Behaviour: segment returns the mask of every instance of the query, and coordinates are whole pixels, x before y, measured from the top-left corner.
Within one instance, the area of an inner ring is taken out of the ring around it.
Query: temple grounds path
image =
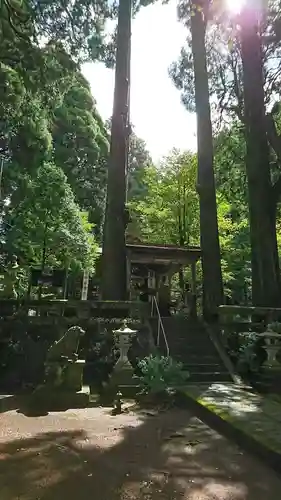
[[[53,413],[40,417],[28,417],[15,411],[0,412],[0,500],[201,500],[281,500],[281,479],[270,469],[215,432],[185,410],[173,410],[163,413],[138,412],[132,409],[119,416],[112,416],[109,409],[99,408],[91,408],[84,410],[69,410],[63,413]]]

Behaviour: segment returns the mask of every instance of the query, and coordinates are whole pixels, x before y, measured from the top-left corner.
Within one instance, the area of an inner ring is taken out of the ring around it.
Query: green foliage
[[[128,165],[128,200],[139,198],[140,200],[144,195],[146,191],[145,187],[144,178],[144,169],[152,165],[152,160],[150,155],[147,149],[145,142],[140,138],[133,132],[130,136],[129,148]]]
[[[218,190],[231,205],[231,213],[234,220],[240,220],[248,217],[247,190],[247,180],[244,161],[246,152],[245,135],[241,125],[236,120],[230,127],[226,127],[215,137],[214,144],[216,181]]]
[[[267,357],[264,347],[264,339],[260,337],[254,332],[247,332],[238,334],[232,333],[227,340],[227,351],[238,371],[243,376],[247,376],[259,372],[263,364]]]
[[[0,27],[1,50],[0,65],[0,152],[4,161],[3,174],[1,180],[1,212],[2,216],[1,235],[6,251],[20,254],[27,264],[65,265],[76,268],[86,267],[92,270],[95,261],[96,245],[93,234],[99,235],[103,216],[106,178],[106,165],[109,146],[107,133],[90,92],[89,84],[84,79],[77,64],[70,56],[75,45],[75,57],[77,61],[89,48],[90,38],[96,37],[93,30],[87,39],[84,29],[100,22],[102,26],[109,12],[106,1],[100,7],[94,6],[99,12],[98,16],[90,9],[86,16],[85,5],[53,2],[40,6],[35,2],[27,0],[20,4],[11,0],[5,0],[0,7],[1,18]],[[45,46],[38,47],[37,36],[39,31],[45,42]],[[67,23],[64,13],[75,22],[75,26]],[[101,32],[97,37],[97,46],[101,43],[103,36]],[[61,18],[55,18],[60,12]]]
[[[250,248],[249,226],[247,217],[242,220],[236,219],[232,216],[232,207],[219,192],[217,197],[218,203],[218,219],[220,242],[222,261],[222,267],[225,295],[234,303],[247,302],[250,298],[251,271]]]
[[[73,1],[66,0],[63,2],[56,0],[51,0],[47,2],[39,2],[35,0],[23,0],[23,2],[19,2],[15,0],[3,0],[0,5],[0,36],[4,38],[8,35],[16,38],[25,40],[30,37],[33,43],[39,43],[42,39],[47,40],[60,40],[63,44],[65,50],[73,57],[80,60],[87,59],[108,59],[110,53],[112,59],[112,43],[106,43],[105,22],[114,16],[114,10],[111,3],[106,0],[103,0],[97,4],[91,0],[86,0],[82,2],[77,0]]]
[[[163,160],[160,169],[152,165],[141,170],[142,176],[142,194],[135,193],[129,204],[134,232],[142,241],[167,244],[186,245],[200,245],[199,210],[199,202],[196,190],[196,155],[174,151],[171,155]],[[243,167],[242,162],[234,161],[235,155],[232,151],[233,136],[229,133],[225,137],[230,139],[230,144],[221,138],[216,144],[216,173],[218,170],[218,185],[217,200],[218,220],[221,250],[223,278],[226,296],[232,301],[246,303],[250,298],[250,279],[251,271],[248,215],[246,203],[245,185],[240,178]],[[202,271],[198,268],[198,282]]]
[[[139,378],[143,392],[148,393],[155,394],[164,392],[168,390],[176,389],[184,384],[188,377],[188,373],[182,370],[182,364],[174,361],[171,357],[157,356],[150,355],[141,360],[138,365],[142,373]]]
[[[240,346],[237,359],[237,370],[242,374],[248,374],[246,373],[257,371],[258,367],[258,360],[256,350],[256,346],[257,336],[254,334],[249,334],[244,337],[244,342]]]
[[[46,163],[39,167],[35,176],[25,178],[24,186],[21,191],[21,197],[16,206],[11,208],[9,212],[10,229],[7,233],[7,244],[14,252],[23,254],[27,260],[37,264],[41,263],[45,265],[54,266],[58,265],[69,266],[77,265],[93,269],[96,247],[92,233],[92,226],[88,223],[86,214],[81,214],[79,208],[75,202],[73,194],[64,174],[60,168],[51,163]]]
[[[3,123],[4,118],[9,118],[10,120],[17,114],[18,110],[22,104],[25,96],[25,89],[21,78],[17,71],[7,65],[1,64],[0,81],[0,88],[1,94],[5,94],[5,100],[1,101],[0,108],[0,115],[1,123]]]
[[[109,148],[109,138],[101,118],[97,111],[95,103],[91,95],[89,84],[79,72],[74,72],[71,84],[65,93],[60,105],[55,110],[52,130],[55,162],[62,168],[75,195],[77,201],[83,209],[88,211],[90,220],[94,223],[98,232],[100,231],[105,204],[106,166]]]
[[[132,199],[129,205],[133,219],[137,221],[143,241],[148,241],[156,243],[172,243],[180,245],[189,244],[195,244],[199,242],[199,225],[198,220],[199,208],[195,185],[196,179],[196,160],[195,156],[189,153],[181,153],[174,151],[171,155],[164,160],[160,169],[153,166],[145,168],[142,174],[143,194],[139,200],[138,196]]]

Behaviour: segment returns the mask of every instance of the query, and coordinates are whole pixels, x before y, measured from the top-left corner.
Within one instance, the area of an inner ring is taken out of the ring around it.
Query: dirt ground
[[[212,430],[186,411],[174,410],[158,414],[129,412],[118,416],[111,416],[110,410],[102,408],[91,408],[84,410],[72,410],[62,413],[52,413],[43,417],[27,417],[14,411],[0,414],[0,500],[7,500],[214,500],[281,500],[281,480],[275,473]]]

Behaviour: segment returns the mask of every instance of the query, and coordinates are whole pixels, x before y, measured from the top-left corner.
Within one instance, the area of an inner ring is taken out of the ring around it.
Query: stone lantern
[[[269,326],[268,329],[263,333],[258,336],[265,338],[265,344],[264,348],[265,348],[267,354],[267,358],[264,364],[265,367],[272,368],[280,368],[280,364],[276,358],[278,352],[281,348],[281,335],[278,333],[274,331],[273,332]]]
[[[120,355],[114,367],[112,374],[112,382],[119,386],[125,385],[123,386],[133,385],[134,370],[128,358],[128,351],[131,345],[131,340],[136,334],[138,330],[133,330],[128,327],[126,321],[124,321],[122,326],[117,330],[113,331],[114,336],[116,340],[116,345],[120,351]]]

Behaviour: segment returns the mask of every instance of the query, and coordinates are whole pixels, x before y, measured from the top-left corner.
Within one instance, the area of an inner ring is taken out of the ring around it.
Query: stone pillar
[[[196,262],[192,262],[191,265],[191,290],[192,294],[196,294]]]
[[[151,289],[155,289],[156,287],[156,279],[155,272],[153,271],[149,271],[148,274],[148,288]],[[153,299],[152,295],[149,294],[149,302],[152,308],[152,303]]]
[[[155,288],[155,272],[153,271],[149,271],[148,274],[148,287],[151,288]]]
[[[89,277],[89,272],[88,270],[84,270],[83,277],[82,285],[81,296],[81,300],[87,300],[88,295]]]

